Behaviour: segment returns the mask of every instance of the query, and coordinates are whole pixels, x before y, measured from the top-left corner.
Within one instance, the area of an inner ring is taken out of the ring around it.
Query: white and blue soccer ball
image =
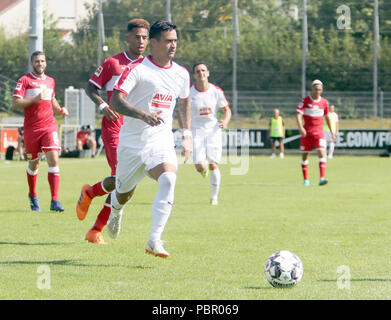
[[[283,250],[277,252],[270,256],[266,262],[265,267],[265,273],[267,281],[274,287],[281,288],[286,288],[295,286],[299,282],[301,281],[303,274],[303,265],[301,260],[298,256],[291,252],[287,250]]]

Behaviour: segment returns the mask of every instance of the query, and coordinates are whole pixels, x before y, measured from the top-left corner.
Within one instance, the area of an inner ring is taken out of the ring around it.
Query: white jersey
[[[217,112],[219,108],[223,108],[229,106],[229,103],[226,98],[222,89],[218,87],[211,83],[209,83],[209,88],[204,91],[200,91],[193,85],[190,90],[190,96],[192,108],[192,128],[193,130],[202,128],[207,129],[215,127],[217,123]]]
[[[164,119],[164,123],[159,124],[158,126],[152,127],[143,121],[132,117],[124,116],[124,122],[119,135],[120,139],[120,143],[131,144],[144,144],[156,140],[166,133],[172,134],[172,123],[173,113],[177,99],[185,99],[189,98],[190,78],[188,71],[183,67],[174,62],[168,67],[164,67],[158,66],[149,56],[140,59],[128,65],[115,84],[114,89],[127,94],[127,101],[132,105],[146,112],[157,113]]]

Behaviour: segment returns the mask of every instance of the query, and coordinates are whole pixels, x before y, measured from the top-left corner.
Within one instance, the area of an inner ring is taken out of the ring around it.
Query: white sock
[[[220,187],[221,179],[221,173],[218,167],[217,169],[213,170],[210,171],[210,180],[211,190],[211,194],[210,198],[217,199],[218,197]]]
[[[163,172],[157,180],[158,184],[158,190],[156,194],[152,208],[152,226],[149,240],[151,241],[160,240],[166,224],[171,213],[172,207],[174,200],[174,195],[176,179],[176,174],[172,172]]]
[[[37,174],[38,174],[39,169],[37,169],[34,171],[32,171],[28,166],[26,170],[29,175],[33,176]]]
[[[335,144],[331,142],[329,145],[329,157],[332,157],[333,155],[334,150],[335,146]]]
[[[60,171],[59,167],[48,167],[48,172],[51,173],[59,173]]]
[[[123,209],[124,205],[121,205],[118,201],[117,197],[116,196],[116,190],[113,190],[111,193],[111,214],[119,215],[122,214]]]

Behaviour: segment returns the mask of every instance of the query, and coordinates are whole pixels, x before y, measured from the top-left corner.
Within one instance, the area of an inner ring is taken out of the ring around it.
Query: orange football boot
[[[101,232],[94,230],[90,229],[87,233],[85,237],[85,241],[86,239],[88,242],[100,244],[107,244],[104,240],[103,235]]]
[[[79,219],[80,220],[84,220],[87,214],[89,207],[91,203],[92,199],[91,197],[87,195],[86,191],[89,187],[90,189],[90,185],[86,184],[82,187],[81,192],[81,194],[77,203],[76,208],[77,215]]]

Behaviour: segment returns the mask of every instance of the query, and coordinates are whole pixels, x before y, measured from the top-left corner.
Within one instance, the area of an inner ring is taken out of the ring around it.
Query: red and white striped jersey
[[[127,65],[137,60],[130,59],[125,51],[123,52],[108,58],[104,61],[102,63],[91,77],[89,81],[101,90],[106,90],[108,98],[108,102],[110,102],[111,95],[112,95],[115,82],[124,70]]]
[[[329,113],[328,101],[324,98],[320,97],[317,101],[313,100],[311,96],[306,96],[302,101],[297,108],[296,111],[303,114],[304,122],[304,129],[309,133],[319,133],[323,132],[323,117]]]
[[[18,81],[13,93],[13,96],[21,98],[33,98],[42,92],[44,93],[44,99],[32,104],[24,109],[24,124],[25,130],[37,130],[54,125],[56,125],[53,109],[52,100],[55,96],[55,83],[54,79],[46,75],[42,77],[38,77],[32,73],[29,73],[22,76]]]
[[[109,104],[113,91],[114,85],[117,80],[128,64],[129,64],[135,61],[128,56],[126,52],[123,52],[116,55],[110,57],[103,61],[102,63],[88,81],[96,86],[99,90],[106,90]],[[121,114],[119,118],[115,121],[111,121],[104,117],[102,121],[102,130],[109,132],[113,134],[118,134],[121,127],[123,123],[123,117]]]

